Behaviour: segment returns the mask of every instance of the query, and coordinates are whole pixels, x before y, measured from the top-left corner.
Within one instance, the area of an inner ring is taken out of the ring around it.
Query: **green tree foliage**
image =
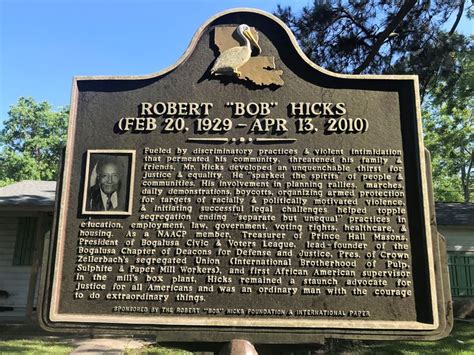
[[[432,165],[436,199],[443,201],[455,201],[472,202],[474,190],[473,182],[474,178],[474,120],[473,116],[474,98],[473,92],[474,84],[474,55],[473,44],[465,47],[463,52],[451,54],[458,71],[436,81],[433,85],[425,107],[424,117],[425,135],[425,144],[432,154]]]
[[[349,73],[374,73],[398,74],[413,73],[419,75],[422,94],[424,94],[435,72],[442,66],[446,67],[449,62],[450,54],[462,45],[463,37],[454,34],[465,8],[465,0],[444,0],[432,1],[426,0],[418,1],[414,0],[396,1],[387,0],[337,1],[314,0],[311,5],[305,7],[297,15],[290,6],[284,7],[279,5],[275,13],[291,28],[306,55],[317,64],[334,72]],[[443,26],[454,16],[454,22],[448,31],[442,31]]]
[[[420,82],[420,89],[423,102],[426,143],[432,154],[432,162],[435,196],[438,201],[470,201],[472,192],[473,142],[473,125],[472,112],[474,80],[472,55],[473,39],[455,32],[464,12],[473,17],[472,4],[468,8],[466,0],[454,0],[422,1],[408,0],[397,2],[385,0],[339,1],[315,0],[296,14],[290,7],[278,6],[276,13],[293,31],[305,54],[316,63],[332,71],[345,73],[400,74],[418,74]]]
[[[10,107],[8,114],[9,118],[4,123],[4,128],[0,133],[0,184],[4,185],[13,182],[27,179],[32,180],[54,180],[57,176],[60,154],[66,138],[68,109],[64,108],[54,111],[48,102],[37,102],[33,99],[21,97],[15,105]]]

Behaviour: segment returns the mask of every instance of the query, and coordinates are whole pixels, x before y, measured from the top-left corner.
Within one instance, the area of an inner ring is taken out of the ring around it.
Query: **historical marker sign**
[[[445,267],[441,266],[443,247],[433,226],[421,128],[416,76],[355,76],[332,74],[307,61],[289,31],[276,17],[253,10],[235,10],[216,16],[198,31],[185,55],[176,65],[160,73],[144,77],[81,77],[74,80],[70,125],[57,214],[57,226],[50,252],[50,265],[44,276],[45,292],[42,301],[41,321],[47,329],[74,330],[93,326],[97,329],[157,332],[162,339],[223,341],[237,336],[260,342],[309,342],[320,336],[379,338],[439,338],[449,332]]]

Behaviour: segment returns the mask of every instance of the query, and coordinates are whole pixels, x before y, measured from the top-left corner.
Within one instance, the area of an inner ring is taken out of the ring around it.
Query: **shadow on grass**
[[[347,342],[341,342],[332,348],[336,353],[347,352],[359,354],[392,354],[396,355],[407,354],[424,354],[428,353],[441,354],[474,354],[474,323],[456,321],[452,333],[446,338],[436,341],[383,341],[359,342],[356,346],[347,344]]]
[[[193,355],[193,352],[189,352],[184,350],[164,347],[156,345],[157,346],[152,346],[141,349],[135,350],[125,350],[125,355],[145,355],[143,354],[150,355]]]
[[[329,354],[392,354],[396,355],[415,354],[425,354],[429,353],[438,354],[474,354],[474,323],[457,321],[450,336],[438,341],[365,341],[333,340],[329,339],[326,344],[320,351]],[[151,346],[138,350],[125,352],[127,354],[186,355],[193,353],[183,350],[168,348],[163,346]],[[259,354],[263,355],[298,354],[307,354],[312,353],[308,350],[298,349],[298,346],[286,346],[282,345],[279,351],[270,350],[261,348]]]
[[[328,340],[324,349],[320,349],[330,354],[407,354],[425,354],[429,353],[438,354],[474,354],[474,323],[456,321],[451,335],[444,339],[437,341],[429,341],[425,342],[417,341],[359,341],[337,340]],[[51,339],[13,340],[0,341],[0,354],[68,354],[73,350],[73,346],[65,342]],[[147,347],[139,350],[126,350],[125,354],[185,355],[190,355],[193,353],[188,351],[179,349],[156,345]],[[270,352],[262,351],[262,354],[308,354],[309,351],[304,352],[295,351],[297,346],[292,346],[293,351],[286,351],[285,346],[281,346],[281,352],[275,351]],[[189,344],[187,345],[193,347],[193,345]],[[196,347],[193,351],[197,351]]]

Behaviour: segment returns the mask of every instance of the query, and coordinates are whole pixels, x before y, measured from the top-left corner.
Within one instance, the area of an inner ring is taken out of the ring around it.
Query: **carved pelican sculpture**
[[[217,58],[211,70],[211,74],[216,75],[226,75],[233,74],[240,78],[240,73],[238,69],[250,59],[252,52],[251,43],[256,47],[259,53],[262,51],[251,31],[249,26],[245,24],[240,24],[237,29],[237,33],[244,42],[244,45],[227,49]]]

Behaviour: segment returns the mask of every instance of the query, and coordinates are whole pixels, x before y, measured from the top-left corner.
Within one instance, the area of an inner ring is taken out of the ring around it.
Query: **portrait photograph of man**
[[[88,150],[87,155],[85,184],[84,189],[83,214],[94,214],[127,215],[131,214],[132,177],[134,169],[135,157],[135,151],[111,150]]]

